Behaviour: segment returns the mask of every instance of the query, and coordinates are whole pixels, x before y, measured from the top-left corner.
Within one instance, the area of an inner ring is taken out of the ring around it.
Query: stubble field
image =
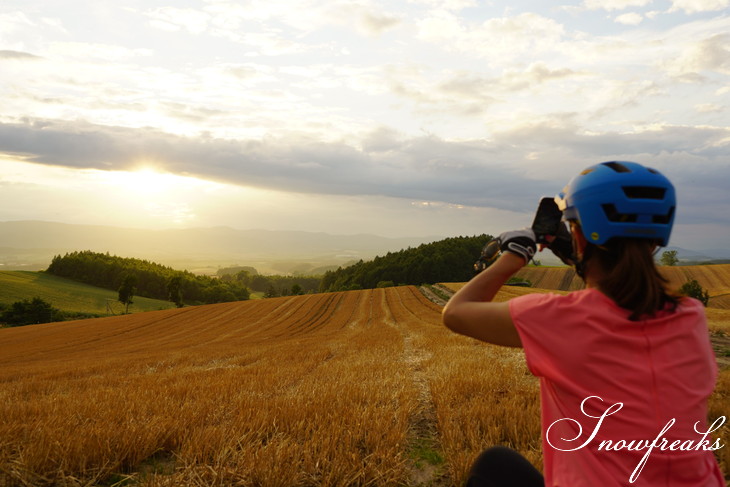
[[[428,301],[414,286],[322,294],[185,308],[84,321],[0,330],[0,485],[244,485],[259,486],[462,485],[471,460],[483,449],[494,444],[510,445],[541,466],[538,384],[525,367],[522,351],[489,346],[451,333],[440,324],[440,306]],[[725,370],[713,400],[710,416],[726,415],[730,401],[730,377]],[[536,290],[504,288],[498,299]],[[726,448],[718,452],[725,471],[730,463]],[[726,427],[722,443],[730,443]]]

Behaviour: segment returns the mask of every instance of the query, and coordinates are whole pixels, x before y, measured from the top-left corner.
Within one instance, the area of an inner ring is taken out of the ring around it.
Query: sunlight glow
[[[167,173],[162,173],[150,168],[144,168],[131,172],[123,171],[117,171],[108,173],[109,183],[124,191],[147,196],[170,192],[180,185],[185,183],[188,178],[174,175]]]

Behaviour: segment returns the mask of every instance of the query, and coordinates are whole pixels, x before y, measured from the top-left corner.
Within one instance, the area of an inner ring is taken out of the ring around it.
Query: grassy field
[[[50,303],[55,307],[65,311],[87,313],[102,315],[108,315],[107,302],[116,314],[123,312],[123,305],[117,301],[118,296],[116,292],[87,285],[41,272],[15,271],[0,271],[0,303],[7,305],[26,299],[31,299],[37,296]],[[140,297],[135,297],[128,311],[133,312],[167,309],[174,307],[173,303],[165,301]]]
[[[527,372],[522,351],[487,345],[449,332],[441,325],[440,308],[412,287],[393,288],[287,297],[174,309],[132,315],[0,330],[0,485],[69,485],[208,486],[212,485],[301,486],[462,485],[470,463],[481,450],[495,444],[512,445],[541,469],[538,381]],[[711,404],[711,418],[726,414],[730,403],[730,370],[725,368]],[[505,287],[497,296],[498,300],[541,290]],[[729,446],[716,452],[726,472],[730,466]],[[724,427],[722,441],[730,446],[730,432]]]

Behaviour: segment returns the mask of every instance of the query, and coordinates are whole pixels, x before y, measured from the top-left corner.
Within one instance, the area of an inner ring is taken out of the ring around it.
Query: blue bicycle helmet
[[[676,200],[675,190],[671,182],[658,171],[633,162],[615,162],[606,162],[589,167],[572,179],[555,200],[566,220],[577,220],[580,224],[587,241],[597,245],[603,244],[613,237],[640,238],[654,239],[662,246],[666,246],[669,240],[675,214]]]

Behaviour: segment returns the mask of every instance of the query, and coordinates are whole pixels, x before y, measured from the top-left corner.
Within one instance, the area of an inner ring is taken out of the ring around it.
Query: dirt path
[[[409,485],[419,487],[445,487],[451,485],[448,474],[445,470],[437,423],[437,418],[426,369],[425,362],[431,358],[431,352],[419,345],[421,335],[410,322],[397,319],[392,312],[387,312],[385,322],[399,331],[403,338],[403,348],[402,359],[409,372],[417,395],[415,407],[411,414],[408,433],[410,473]],[[403,301],[389,302],[388,296],[395,299],[395,294],[384,295],[384,308],[390,311],[392,306],[403,306]],[[431,299],[421,288],[421,292]]]
[[[711,334],[711,342],[716,355],[717,362],[719,367],[724,368],[730,367],[730,336],[723,334]]]
[[[441,465],[443,461],[437,425],[437,419],[427,375],[422,364],[431,354],[421,348],[415,347],[413,335],[409,334],[404,337],[404,361],[412,372],[413,383],[418,393],[417,406],[412,416],[409,435],[412,462],[411,469],[411,485],[436,487],[448,485],[448,480]]]
[[[448,299],[444,298],[453,295],[453,291],[449,290],[446,288],[435,283],[435,285],[430,286],[435,289],[439,293],[433,291],[432,289],[425,285],[419,287],[419,291],[427,298],[433,302],[441,306],[445,305]]]

